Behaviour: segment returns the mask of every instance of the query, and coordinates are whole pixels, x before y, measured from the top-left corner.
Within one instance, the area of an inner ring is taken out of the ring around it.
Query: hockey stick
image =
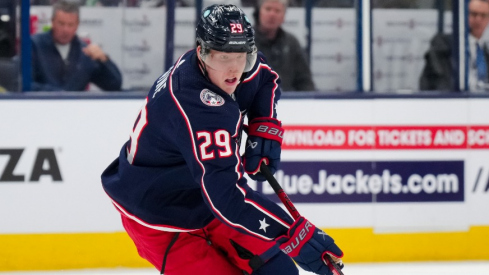
[[[292,202],[277,181],[267,166],[262,162],[260,169],[270,185],[273,189],[294,219],[296,220],[301,217],[299,213],[295,207]],[[331,257],[331,256],[325,253],[325,258],[327,258],[323,260],[329,267],[333,269],[332,271],[334,275],[344,275],[341,269]],[[328,265],[327,262],[331,263],[331,265]]]

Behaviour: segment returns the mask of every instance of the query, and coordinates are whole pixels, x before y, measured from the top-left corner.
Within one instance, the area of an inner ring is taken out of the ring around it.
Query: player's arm
[[[272,240],[276,237],[283,234],[288,230],[292,220],[278,205],[251,189],[246,182],[237,144],[237,124],[233,133],[225,129],[217,129],[209,131],[199,131],[195,132],[196,142],[196,151],[195,161],[198,166],[196,170],[202,175],[199,181],[204,198],[216,217],[225,223],[239,230],[266,240]]]
[[[248,137],[246,143],[245,154],[243,159],[245,169],[251,178],[262,181],[266,180],[265,176],[260,172],[260,167],[262,162],[267,163],[272,175],[278,168],[280,158],[282,138],[284,132],[280,121],[276,120],[276,104],[280,96],[279,79],[273,70],[264,64],[263,65],[261,75],[262,85],[257,93],[249,114]],[[303,269],[320,274],[334,275],[329,263],[323,261],[325,253],[331,255],[337,258],[341,258],[343,253],[334,242],[334,240],[320,229],[318,229],[304,217],[299,217],[292,225],[286,233],[280,236],[275,239],[282,251],[292,257]]]
[[[268,165],[273,174],[277,170],[279,165],[281,152],[281,145],[284,131],[282,127],[282,123],[277,118],[276,106],[281,94],[279,75],[267,64],[263,55],[259,54],[258,58],[259,63],[255,70],[253,80],[259,82],[258,89],[255,94],[252,105],[249,109],[248,118],[247,139],[245,145],[245,152],[243,160],[246,173],[253,179],[259,181],[265,181],[264,177],[261,173],[259,168],[262,162]]]
[[[257,64],[252,72],[249,73],[247,78],[242,82],[253,81],[259,82],[258,83],[257,89],[254,94],[254,98],[248,112],[248,116],[249,120],[260,117],[264,117],[277,118],[276,107],[277,103],[281,96],[280,82],[281,83],[280,77],[266,61],[266,58],[259,52],[257,59]]]

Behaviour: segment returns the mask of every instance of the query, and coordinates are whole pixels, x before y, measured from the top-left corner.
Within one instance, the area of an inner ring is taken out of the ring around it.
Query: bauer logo
[[[377,162],[282,162],[275,176],[278,181],[293,202],[318,203],[352,203],[362,202],[366,203],[375,202],[379,203],[392,202],[435,202],[464,201],[464,161],[379,161]],[[277,196],[267,183],[258,183],[256,188],[271,199],[278,202]]]

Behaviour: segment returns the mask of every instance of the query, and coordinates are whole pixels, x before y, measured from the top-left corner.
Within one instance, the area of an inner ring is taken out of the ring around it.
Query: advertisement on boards
[[[363,227],[389,232],[421,230],[425,231],[463,229],[473,225],[489,224],[489,217],[480,210],[488,207],[489,151],[489,122],[485,99],[431,100],[392,99],[388,100],[282,100],[277,110],[285,128],[281,164],[275,176],[304,216],[310,217],[316,225],[338,228]],[[5,218],[0,228],[0,233],[87,232],[100,232],[122,230],[118,215],[100,185],[100,174],[118,154],[121,147],[127,140],[143,100],[20,100],[0,101],[0,115],[13,118],[1,122],[0,129],[12,129],[3,133],[0,142],[0,215]],[[249,185],[273,200],[279,202],[267,183],[249,181]],[[325,212],[341,213],[340,218],[331,219]],[[11,209],[15,209],[16,215],[11,215]],[[19,110],[32,110],[28,114]]]

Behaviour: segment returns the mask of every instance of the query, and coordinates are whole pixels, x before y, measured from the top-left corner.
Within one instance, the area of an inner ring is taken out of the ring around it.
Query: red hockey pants
[[[251,274],[253,271],[249,265],[249,261],[239,256],[235,247],[231,243],[230,239],[255,255],[260,255],[273,246],[275,242],[267,242],[251,236],[236,231],[216,219],[199,231],[180,233],[170,248],[166,258],[164,273],[170,275],[188,275],[192,274],[207,275],[243,275],[243,270]],[[134,242],[141,257],[147,260],[159,270],[161,270],[167,248],[174,237],[178,233],[161,231],[146,227],[121,214],[124,228]],[[274,259],[276,268],[287,268],[288,271],[297,270],[291,260],[283,254],[278,261]]]

